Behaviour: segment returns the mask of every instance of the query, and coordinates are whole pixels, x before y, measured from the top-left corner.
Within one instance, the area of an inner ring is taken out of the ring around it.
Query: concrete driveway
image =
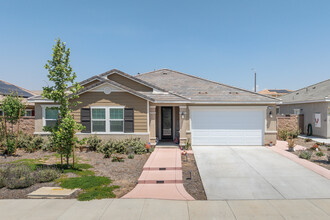
[[[256,146],[241,146],[237,147],[231,146],[193,146],[193,149],[197,164],[205,190],[208,200],[215,200],[244,199],[301,199],[324,198],[330,198],[330,180],[329,180],[310,170],[264,147]]]

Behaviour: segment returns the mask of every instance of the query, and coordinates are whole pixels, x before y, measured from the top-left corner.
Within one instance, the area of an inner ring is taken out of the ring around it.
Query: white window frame
[[[33,115],[32,116],[33,110],[31,109],[26,109],[25,112],[24,116],[28,117],[32,117]],[[31,115],[27,116],[27,112],[31,112]]]
[[[123,134],[125,129],[124,126],[124,112],[125,107],[123,106],[110,106],[112,107],[106,106],[92,106],[91,109],[91,133],[94,134]],[[111,132],[110,129],[110,125],[111,121],[123,121],[123,131],[121,132]],[[105,124],[106,127],[105,132],[94,132],[93,129],[93,121],[103,121],[105,120],[106,123]],[[110,109],[123,109],[123,119],[110,119]],[[96,119],[92,119],[92,110],[94,109],[105,109],[105,119]]]
[[[91,115],[90,113],[91,117],[90,115],[91,119],[91,133],[99,134],[100,133],[107,133],[107,108],[105,107],[91,107]],[[105,121],[105,132],[94,132],[93,129],[93,121]],[[92,118],[93,116],[93,112],[92,114],[93,109],[105,109],[105,119],[94,119]]]
[[[46,119],[46,108],[52,108],[56,107],[58,108],[61,106],[59,105],[43,105],[41,106],[42,108],[42,116],[43,126],[46,126],[46,120],[57,120],[55,119]]]

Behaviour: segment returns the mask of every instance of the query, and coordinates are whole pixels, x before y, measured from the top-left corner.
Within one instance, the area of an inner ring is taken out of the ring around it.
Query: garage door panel
[[[242,110],[232,109],[222,110],[209,110],[203,109],[196,110],[192,109],[191,112],[192,144],[195,145],[262,145],[263,141],[263,137],[264,115],[262,110]]]

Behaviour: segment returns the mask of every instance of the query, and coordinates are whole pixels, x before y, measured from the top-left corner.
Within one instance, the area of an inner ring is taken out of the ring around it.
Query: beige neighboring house
[[[18,95],[22,97],[23,101],[23,102],[26,106],[26,110],[25,111],[22,115],[20,123],[20,128],[22,132],[33,134],[34,132],[34,117],[35,113],[34,108],[34,103],[28,103],[27,99],[30,97],[37,95],[37,93],[28,90],[13,84],[7,82],[2,80],[0,80],[0,116],[1,118],[4,114],[1,107],[2,102],[4,98],[13,92],[17,92]]]
[[[257,92],[260,94],[266,95],[274,97],[278,97],[288,94],[292,92],[292,90],[284,89],[264,89],[264,90]]]
[[[97,135],[103,139],[120,139],[137,137],[155,146],[158,141],[172,141],[177,140],[182,147],[189,141],[194,145],[214,145],[218,146],[231,145],[263,145],[276,142],[276,105],[279,99],[263,95],[231,86],[226,85],[168,69],[162,69],[134,76],[125,73],[115,69],[87,79],[79,83],[85,87],[79,94],[79,103],[74,109],[74,117],[87,128],[76,135],[83,137]],[[36,134],[48,134],[42,131],[44,125],[50,126],[57,122],[57,109],[49,108],[57,105],[51,100],[44,99],[40,96],[29,97],[29,102],[34,103],[36,114],[35,120]]]
[[[287,95],[281,97],[282,101],[280,105],[280,114],[288,115],[290,114],[303,115],[303,133],[307,135],[307,131],[309,124],[312,128],[312,135],[326,138],[330,138],[330,79],[318,83],[298,90],[297,90]]]

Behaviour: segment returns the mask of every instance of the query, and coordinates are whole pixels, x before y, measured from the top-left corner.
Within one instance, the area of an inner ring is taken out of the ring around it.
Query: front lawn
[[[105,198],[118,198],[124,195],[134,188],[141,173],[144,165],[150,154],[134,155],[133,159],[128,159],[128,154],[115,154],[119,157],[124,157],[124,162],[112,162],[112,158],[104,158],[104,154],[92,151],[88,152],[84,151],[80,152],[79,149],[76,153],[76,160],[77,162],[74,169],[71,164],[69,168],[64,168],[62,174],[62,168],[60,164],[60,158],[54,153],[47,151],[39,150],[33,153],[29,153],[21,149],[19,149],[16,156],[5,157],[0,154],[0,166],[11,166],[15,165],[28,167],[32,172],[44,168],[56,169],[60,175],[58,180],[47,182],[35,182],[30,186],[24,188],[14,189],[10,189],[7,187],[0,187],[0,199],[16,199],[27,198],[27,194],[43,186],[61,186],[65,188],[83,188],[79,195],[73,195],[80,200],[85,200]],[[88,184],[86,186],[81,187],[80,183]]]

